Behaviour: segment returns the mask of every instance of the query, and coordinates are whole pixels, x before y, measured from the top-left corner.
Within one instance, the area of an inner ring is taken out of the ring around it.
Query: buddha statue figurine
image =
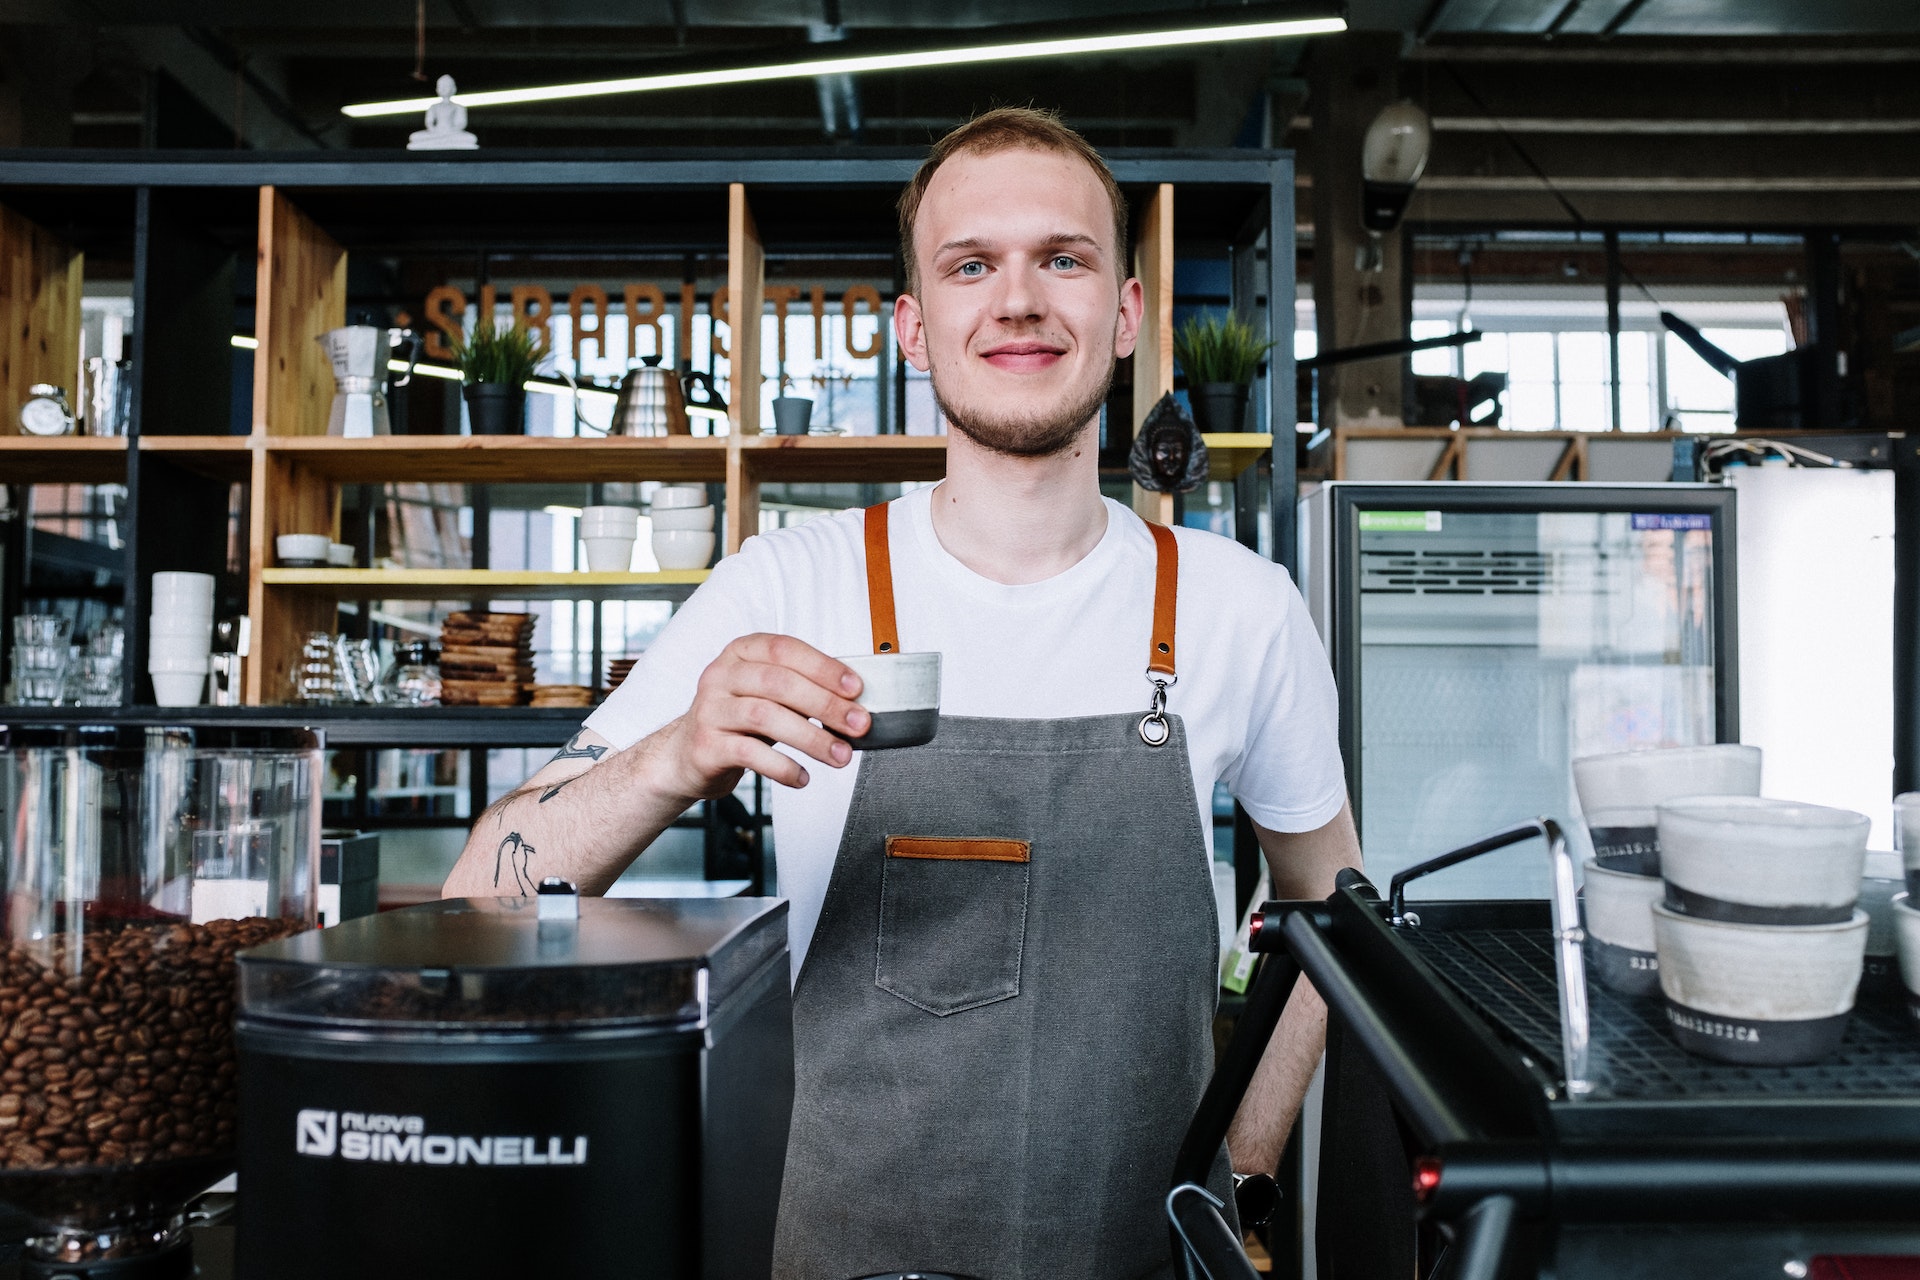
[[[439,100],[429,106],[425,114],[425,128],[411,134],[407,146],[408,150],[435,150],[474,149],[479,146],[476,136],[466,130],[467,109],[453,100],[457,86],[451,76],[441,75],[435,85]]]

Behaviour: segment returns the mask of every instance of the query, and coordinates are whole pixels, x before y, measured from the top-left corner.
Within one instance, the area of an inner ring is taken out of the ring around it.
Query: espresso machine
[[[387,398],[389,363],[396,348],[411,341],[406,372],[390,385],[395,388],[405,386],[411,379],[422,343],[419,335],[408,329],[365,325],[350,325],[325,332],[316,338],[331,361],[337,389],[330,408],[328,435],[350,438],[364,438],[392,434]]]
[[[238,1028],[241,1157],[236,1275],[242,1280],[335,1280],[342,1276],[457,1275],[469,1280],[515,1280],[538,1275],[658,1277],[662,1280],[729,1280],[769,1274],[793,1085],[786,902],[772,899],[584,899],[552,879],[534,897],[440,901],[366,917],[245,952],[241,960]]]

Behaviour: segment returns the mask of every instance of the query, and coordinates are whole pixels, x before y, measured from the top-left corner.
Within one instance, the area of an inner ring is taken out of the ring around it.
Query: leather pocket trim
[[[1031,842],[1026,840],[992,838],[888,836],[885,843],[886,857],[893,858],[932,859],[1018,863],[1030,863]]]

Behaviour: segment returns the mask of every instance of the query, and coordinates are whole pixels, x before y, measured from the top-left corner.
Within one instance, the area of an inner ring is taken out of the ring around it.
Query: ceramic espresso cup
[[[1723,1061],[1759,1065],[1786,1065],[1815,1061],[1837,1047],[1844,1035],[1860,979],[1869,920],[1861,911],[1838,923],[1796,926],[1744,923],[1698,918],[1657,903],[1653,910],[1661,987],[1676,1040],[1689,1051]]]
[[[1591,860],[1585,862],[1583,896],[1587,957],[1600,983],[1625,995],[1650,996],[1659,994],[1659,971],[1651,907],[1662,898],[1664,887],[1660,877],[1639,875],[1604,867]]]
[[[1906,996],[1906,1002],[1910,1015],[1916,1023],[1920,1023],[1920,910],[1912,905],[1911,895],[1903,893],[1895,896],[1890,905],[1894,922],[1898,957],[1898,970]]]
[[[1761,780],[1760,748],[1733,743],[1627,752],[1586,757],[1572,761],[1572,772],[1583,815],[1600,865],[1645,875],[1660,875],[1660,854],[1655,811],[1660,803],[1679,797],[1705,795],[1759,795]]]
[[[932,741],[938,732],[941,664],[940,652],[870,654],[837,658],[861,677],[863,688],[856,701],[872,716],[869,730],[858,738],[841,735],[857,750],[873,750],[916,746]]]
[[[1659,806],[1658,827],[1667,904],[1692,916],[1739,922],[1782,925],[1836,924],[1851,918],[1860,894],[1870,822],[1864,815],[1837,808],[1756,797],[1709,796],[1678,799]]]
[[[1896,841],[1902,857],[1908,893],[1913,896],[1920,888],[1920,792],[1907,792],[1897,796],[1895,801]]]
[[[1904,890],[1901,856],[1897,851],[1868,850],[1858,906],[1869,916],[1869,930],[1863,972],[1863,989],[1888,994],[1899,989],[1898,946],[1899,927],[1892,900]]]

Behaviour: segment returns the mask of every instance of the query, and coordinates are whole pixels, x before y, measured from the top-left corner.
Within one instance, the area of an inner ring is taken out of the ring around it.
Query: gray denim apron
[[[1172,671],[1176,553],[1170,532],[1154,525],[1159,555],[1150,713],[1035,720],[942,716],[936,740],[923,746],[863,754],[840,848],[794,998],[796,1093],[776,1240],[776,1280],[834,1280],[915,1269],[999,1280],[1122,1280],[1170,1273],[1164,1202],[1177,1148],[1213,1067],[1211,1027],[1218,990],[1218,924],[1182,724],[1163,709]],[[897,652],[884,506],[868,512],[868,568],[876,652]],[[1209,1182],[1231,1204],[1229,1166],[1223,1149]]]

